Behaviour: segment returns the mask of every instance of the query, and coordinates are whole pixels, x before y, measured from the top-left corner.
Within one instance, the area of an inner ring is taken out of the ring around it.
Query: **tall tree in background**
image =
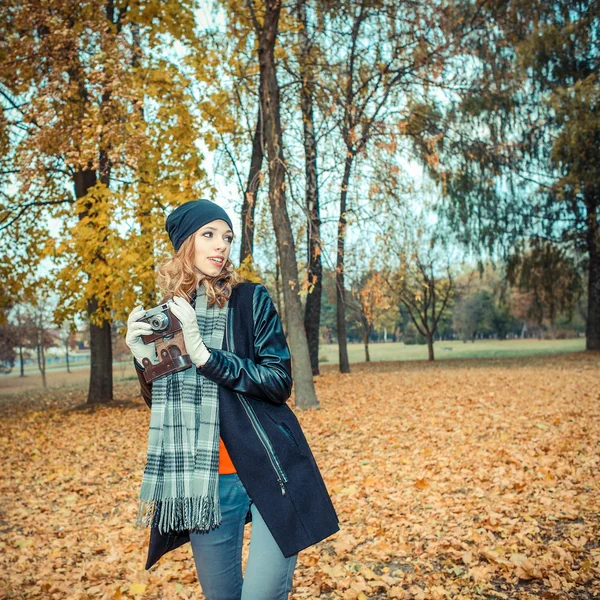
[[[317,141],[315,131],[315,69],[316,57],[313,48],[313,42],[308,27],[306,0],[297,0],[296,6],[297,16],[300,26],[298,34],[298,58],[300,85],[300,105],[302,117],[305,161],[305,202],[308,225],[307,230],[307,263],[308,289],[305,306],[304,323],[308,344],[313,375],[319,375],[319,353],[320,319],[322,292],[322,250],[321,225],[317,163]]]
[[[269,168],[269,200],[280,259],[283,290],[290,347],[294,363],[294,380],[296,404],[300,409],[318,405],[312,373],[305,330],[303,326],[302,309],[299,293],[298,267],[293,234],[286,203],[285,184],[285,160],[283,152],[283,136],[280,117],[280,93],[276,70],[275,51],[281,7],[281,0],[265,0],[260,15],[253,0],[245,0],[252,17],[258,41],[258,55],[262,90],[261,103]]]
[[[30,319],[33,326],[35,349],[38,367],[42,378],[42,387],[44,391],[47,390],[46,366],[46,350],[54,345],[54,339],[50,332],[51,322],[51,312],[49,309],[48,287],[42,286],[46,291],[41,293],[35,300],[33,305],[29,307]]]
[[[164,55],[164,40],[171,36],[183,43],[193,40],[193,1],[165,7],[158,1],[116,4],[111,1],[56,2],[8,1],[0,5],[0,104],[3,110],[0,122],[0,141],[12,168],[1,176],[4,188],[16,191],[3,194],[0,211],[3,263],[11,256],[16,269],[34,270],[44,256],[53,258],[49,283],[60,296],[54,318],[58,325],[78,314],[86,314],[90,324],[91,372],[88,403],[103,402],[112,399],[111,313],[123,321],[143,293],[151,291],[156,253],[167,246],[163,220],[167,208],[197,195],[204,176],[195,144],[197,132],[187,96],[188,81]],[[58,241],[51,233],[51,219],[61,224]]]
[[[214,154],[214,173],[236,183],[241,204],[241,223],[239,265],[238,269],[245,278],[252,280],[258,277],[255,259],[256,213],[259,192],[264,178],[263,167],[265,148],[263,118],[260,103],[260,82],[258,62],[255,50],[255,31],[253,22],[245,4],[231,0],[215,0],[206,3],[205,9],[210,11],[212,18],[199,32],[198,45],[190,63],[193,68],[196,100],[204,126],[203,141]]]
[[[597,0],[515,1],[483,5],[480,12],[489,24],[485,37],[469,39],[469,51],[475,58],[467,72],[471,80],[465,92],[457,90],[451,108],[438,123],[428,117],[428,146],[422,146],[432,173],[436,173],[445,193],[443,212],[459,232],[465,245],[495,254],[500,252],[511,262],[525,260],[532,248],[542,249],[546,243],[562,248],[587,271],[588,302],[586,328],[586,349],[600,349],[600,139],[600,8]],[[545,266],[551,278],[554,264],[550,259]]]
[[[21,371],[20,375],[24,376],[23,369],[22,352],[22,348],[25,338],[24,332],[25,324],[18,319],[18,309],[14,311],[17,315],[17,320],[13,317],[12,322],[8,320],[8,315],[13,311],[13,307],[8,299],[8,295],[5,282],[0,283],[0,374],[5,373],[10,373],[14,367],[16,356],[15,348],[19,347],[19,356],[21,359]]]
[[[255,270],[253,257],[254,253],[255,213],[258,193],[263,176],[262,170],[264,155],[264,127],[260,99],[262,95],[262,88],[259,83],[256,116],[256,124],[252,140],[252,151],[248,176],[244,193],[241,212],[242,232],[242,237],[240,249],[240,265],[248,265],[251,270]]]

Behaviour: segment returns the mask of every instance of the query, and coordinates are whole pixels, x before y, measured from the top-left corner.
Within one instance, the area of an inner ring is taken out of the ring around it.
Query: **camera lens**
[[[160,313],[151,317],[150,317],[148,321],[152,328],[156,331],[160,331],[166,329],[168,326],[168,321],[169,323],[168,316],[164,313]]]

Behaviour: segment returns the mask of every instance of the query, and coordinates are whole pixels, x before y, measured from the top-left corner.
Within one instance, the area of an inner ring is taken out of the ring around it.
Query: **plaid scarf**
[[[218,526],[221,522],[218,482],[219,448],[219,416],[218,385],[204,376],[194,367],[158,378],[153,382],[147,460],[142,480],[138,513],[134,526],[157,526],[160,533],[168,531],[197,530],[205,531]],[[195,307],[200,334],[208,347],[222,348],[228,309],[228,302],[221,309],[216,303],[209,309],[204,285],[200,284],[195,300]]]

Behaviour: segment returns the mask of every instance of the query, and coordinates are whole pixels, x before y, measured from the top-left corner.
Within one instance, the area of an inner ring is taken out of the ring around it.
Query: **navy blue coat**
[[[286,403],[291,394],[292,384],[291,356],[278,314],[264,284],[242,282],[233,287],[222,349],[210,348],[211,356],[198,372],[219,384],[220,433],[240,479],[286,558],[330,536],[339,530],[338,518],[316,462],[295,414]],[[150,569],[165,553],[189,541],[189,532],[159,534],[157,527],[152,527],[145,570]],[[144,399],[151,408],[151,385],[145,382],[140,365],[134,359]],[[251,522],[251,511],[247,512],[246,523]]]

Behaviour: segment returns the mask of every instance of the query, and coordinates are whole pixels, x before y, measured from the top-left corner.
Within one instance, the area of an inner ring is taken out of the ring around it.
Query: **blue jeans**
[[[219,493],[222,518],[221,524],[216,528],[206,532],[190,532],[190,540],[195,564],[200,584],[206,600],[287,600],[292,587],[292,580],[298,554],[285,558],[276,542],[248,494],[237,473],[219,475]],[[242,579],[242,552],[245,517],[249,508],[252,514],[252,528],[245,575]]]

